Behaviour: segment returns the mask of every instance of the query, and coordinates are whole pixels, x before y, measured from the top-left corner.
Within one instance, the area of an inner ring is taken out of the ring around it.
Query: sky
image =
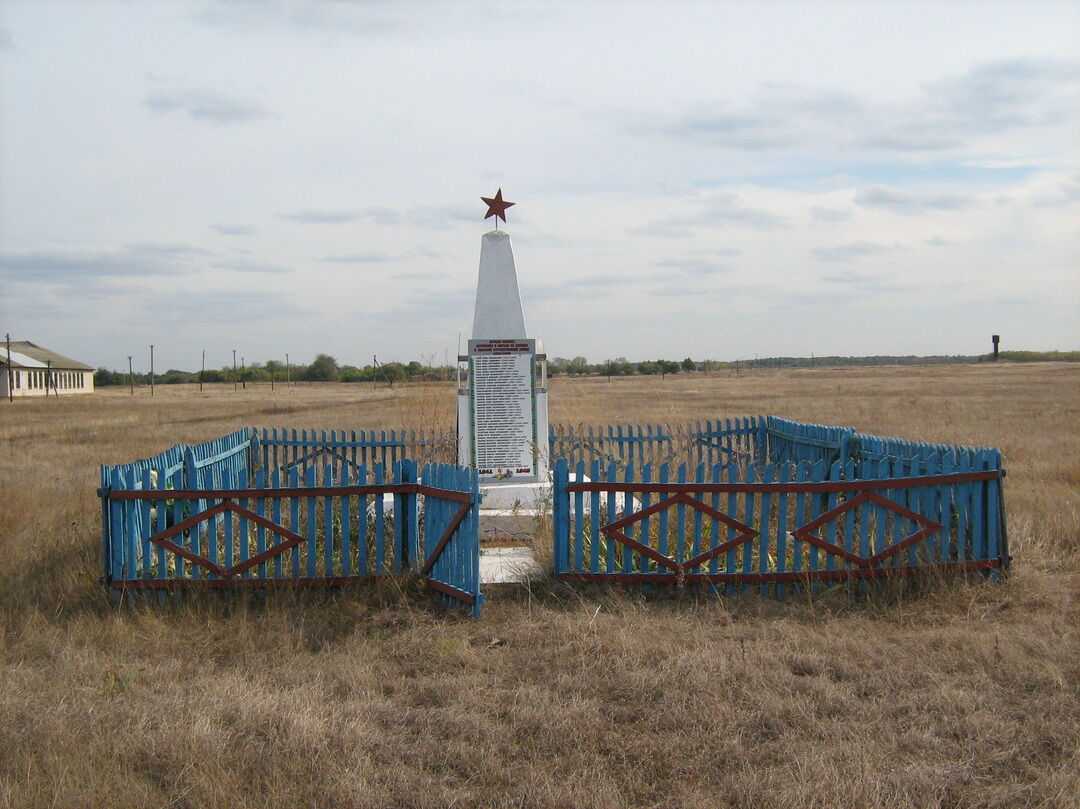
[[[344,363],[453,360],[471,328],[481,236],[493,226],[479,197],[503,190],[521,290],[529,335],[543,340],[549,357],[734,359],[773,356],[978,354],[991,351],[990,334],[1001,334],[1003,350],[1080,349],[1080,3],[986,2],[447,3],[45,2],[0,3],[0,330],[101,368],[148,368],[150,343],[155,345],[155,368],[197,370],[204,349],[208,367],[272,359],[308,362],[321,351]]]

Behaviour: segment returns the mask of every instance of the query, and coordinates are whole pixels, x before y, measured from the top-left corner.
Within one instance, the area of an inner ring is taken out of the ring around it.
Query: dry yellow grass
[[[454,391],[434,386],[375,391],[357,386],[196,390],[158,387],[156,396],[105,390],[96,396],[0,405],[0,807],[68,806],[917,807],[1070,807],[1080,804],[1080,723],[1077,585],[1080,581],[1080,365],[1049,364],[857,369],[658,378],[554,380],[552,420],[580,423],[679,421],[763,413],[856,427],[863,432],[1002,447],[1009,473],[1005,486],[1015,575],[1000,588],[976,583],[857,600],[842,596],[788,603],[745,599],[653,598],[540,583],[529,590],[491,592],[481,623],[449,616],[414,589],[199,598],[169,609],[116,611],[96,586],[98,542],[97,464],[122,462],[248,425],[335,428],[450,425]]]

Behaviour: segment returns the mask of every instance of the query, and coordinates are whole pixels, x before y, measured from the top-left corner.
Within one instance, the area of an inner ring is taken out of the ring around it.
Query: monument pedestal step
[[[539,481],[527,482],[489,483],[483,480],[480,485],[481,497],[481,515],[507,516],[520,515],[536,516],[546,509],[550,511],[551,484]]]
[[[479,533],[481,547],[501,547],[525,545],[534,542],[538,535],[537,527],[539,520],[535,515],[519,513],[515,514],[503,512],[493,513],[481,511]]]
[[[524,547],[482,548],[480,554],[480,584],[521,583],[542,576],[544,572],[536,561],[532,548]]]

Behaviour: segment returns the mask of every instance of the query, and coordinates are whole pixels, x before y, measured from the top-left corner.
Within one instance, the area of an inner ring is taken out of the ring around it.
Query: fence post
[[[261,444],[257,429],[253,427],[248,428],[249,451],[248,454],[248,463],[247,467],[248,471],[249,479],[253,479],[256,471],[260,466],[260,450]]]
[[[189,446],[184,448],[183,488],[189,490],[195,490],[203,488],[199,486],[197,465],[193,447]]]
[[[418,508],[419,495],[414,492],[406,495],[407,524],[408,528],[405,539],[409,554],[414,565],[423,564],[423,555],[420,551]],[[408,460],[404,462],[408,465],[410,482],[419,482],[419,464],[414,460]]]
[[[852,445],[856,431],[852,428],[843,430],[840,439],[838,460],[842,463],[846,463],[850,456],[852,449]]]
[[[100,478],[101,486],[97,492],[101,501],[101,507],[102,519],[101,523],[102,583],[107,586],[111,582],[110,557],[111,535],[109,494],[111,490],[109,483],[109,472],[107,467],[102,466],[100,470]]]
[[[755,460],[762,463],[772,460],[769,456],[768,435],[768,427],[773,418],[772,416],[758,418],[757,428],[755,438],[755,452],[756,456]]]
[[[566,572],[568,568],[569,536],[569,494],[567,490],[568,480],[568,466],[565,458],[559,458],[556,463],[554,471],[553,510],[554,546],[553,561],[555,575]]]
[[[1007,576],[1010,572],[1012,558],[1009,551],[1004,492],[1004,479],[1006,475],[1006,470],[1001,468],[1000,455],[997,461],[998,477],[995,482],[995,490],[997,498],[999,538],[998,547],[998,553],[1001,560],[1001,576]]]
[[[410,550],[408,546],[411,531],[409,527],[409,498],[416,496],[402,493],[394,493],[394,527],[395,557],[399,561],[403,570],[410,565]],[[392,483],[397,484],[415,483],[412,467],[412,462],[408,460],[401,460],[394,464]]]

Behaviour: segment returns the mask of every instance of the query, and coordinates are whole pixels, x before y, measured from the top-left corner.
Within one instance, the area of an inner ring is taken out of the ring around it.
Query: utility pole
[[[150,384],[151,396],[154,397],[154,346],[152,343],[150,346]]]
[[[13,375],[11,355],[10,335],[9,332],[6,336],[7,360],[7,369],[9,402],[13,402]]]
[[[47,363],[46,388],[46,399],[50,389],[52,389],[54,385],[51,369],[52,360],[48,358]],[[57,396],[58,398],[58,391],[54,391]]]
[[[128,355],[129,365],[129,387],[130,395],[134,396],[133,381],[132,356]]]
[[[243,389],[246,390],[246,358],[242,356],[241,359],[241,380]]]
[[[286,353],[287,382],[287,388],[291,387],[291,368],[289,359],[289,355],[290,354]]]
[[[203,380],[205,368],[205,348],[202,352],[202,359],[199,380],[199,389],[201,393],[203,389]]]
[[[373,353],[373,390],[377,389],[377,374],[378,368],[377,357]]]

